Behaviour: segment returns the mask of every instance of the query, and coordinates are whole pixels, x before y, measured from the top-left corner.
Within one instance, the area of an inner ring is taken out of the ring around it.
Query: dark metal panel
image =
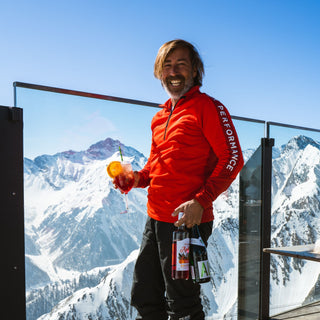
[[[22,320],[26,318],[25,307],[25,272],[24,249],[24,220],[23,197],[23,132],[22,109],[0,106],[0,152],[1,156],[0,165],[0,226],[1,230],[0,234],[1,260],[0,268],[2,277],[1,284],[1,319],[17,319]]]
[[[270,254],[263,252],[263,248],[270,248],[271,224],[271,203],[272,165],[272,148],[274,145],[274,139],[266,138],[261,139],[262,151],[262,159],[261,188],[262,192],[261,229],[260,259],[261,262],[260,267],[260,301],[259,320],[265,320],[269,319],[270,288]]]

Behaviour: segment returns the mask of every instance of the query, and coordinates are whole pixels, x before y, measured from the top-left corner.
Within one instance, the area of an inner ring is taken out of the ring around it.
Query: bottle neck
[[[200,236],[200,234],[199,230],[198,225],[194,225],[191,230],[191,233],[192,237],[197,238],[201,237]]]
[[[178,230],[184,231],[185,230],[185,226],[183,223],[182,225],[178,227]],[[183,212],[179,212],[178,216],[178,220],[180,220],[182,217],[184,213]]]

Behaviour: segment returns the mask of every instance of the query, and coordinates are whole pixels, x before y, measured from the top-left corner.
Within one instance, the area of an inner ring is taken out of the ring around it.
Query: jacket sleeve
[[[228,111],[219,101],[212,99],[212,105],[204,108],[201,120],[201,125],[205,136],[218,160],[211,174],[200,191],[196,194],[195,198],[203,207],[205,209],[211,206],[213,201],[223,192],[228,188],[242,168],[244,163],[241,149],[237,134]]]

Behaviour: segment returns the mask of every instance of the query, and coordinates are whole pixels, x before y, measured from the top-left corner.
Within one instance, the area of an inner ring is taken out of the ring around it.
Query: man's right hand
[[[136,188],[138,186],[140,179],[140,175],[138,171],[134,171],[134,181],[133,188]],[[116,183],[116,179],[113,179],[113,184],[115,189],[119,189],[119,188]],[[120,189],[121,193],[123,193],[125,192],[122,192]]]

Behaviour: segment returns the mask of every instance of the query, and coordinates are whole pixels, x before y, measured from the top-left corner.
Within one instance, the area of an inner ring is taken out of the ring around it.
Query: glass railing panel
[[[120,160],[119,146],[121,146],[123,157],[132,161],[134,171],[142,168],[148,157],[151,143],[151,134],[150,123],[153,116],[159,109],[145,106],[44,91],[28,89],[17,87],[16,92],[16,104],[23,108],[24,116],[24,173],[25,203],[25,240],[27,319],[33,320],[51,311],[60,301],[69,297],[73,297],[86,288],[89,294],[102,280],[113,272],[116,264],[127,263],[129,270],[128,275],[132,274],[131,254],[136,254],[139,247],[146,217],[146,189],[134,189],[128,195],[128,203],[131,210],[130,214],[121,214],[125,208],[125,198],[120,192],[114,189],[111,179],[107,176],[106,165],[111,160]],[[125,287],[125,293],[120,300],[127,301],[130,295],[130,289]],[[110,293],[116,301],[121,292]]]
[[[264,135],[264,123],[243,121],[239,123],[235,122],[239,135],[245,160],[245,165],[240,173],[239,208],[239,215],[238,219],[239,229],[238,275],[238,319],[257,319],[259,315],[260,273],[260,250],[261,200],[261,139]]]
[[[119,144],[125,157],[133,161],[134,171],[142,168],[149,154],[151,138],[150,121],[159,108],[117,101],[94,98],[48,91],[29,89],[17,86],[16,91],[16,105],[24,109],[24,144],[25,232],[27,319],[34,320],[43,315],[42,320],[48,319],[55,314],[72,317],[84,307],[92,319],[98,318],[99,312],[107,318],[134,319],[135,311],[129,306],[131,281],[134,263],[140,243],[146,216],[147,192],[143,189],[133,189],[128,195],[130,214],[120,214],[125,207],[125,199],[113,186],[106,172],[106,165],[110,159],[119,159]],[[246,175],[238,179],[214,202],[215,214],[214,228],[208,247],[212,278],[210,283],[202,285],[203,304],[208,319],[237,319],[239,262],[241,264],[242,282],[258,270],[258,259],[255,251],[260,221],[257,217],[260,199],[256,197],[249,183],[250,179],[260,179],[256,173],[260,167],[260,140],[264,133],[264,122],[235,118],[234,123],[237,130],[247,166]],[[258,295],[259,286],[254,279],[252,287],[244,286],[238,291],[252,297]],[[239,222],[239,202],[247,205],[246,217]],[[245,299],[243,311],[256,313],[257,306],[248,305],[250,298]],[[251,253],[239,261],[238,254],[243,248]],[[239,199],[239,179],[244,187]],[[241,241],[247,245],[239,247],[239,226]],[[99,295],[104,298],[98,303]],[[251,261],[245,261],[248,256]]]
[[[270,137],[275,138],[275,145],[273,149],[272,205],[271,236],[271,247],[283,247],[316,243],[318,239],[320,232],[320,131],[303,128],[278,125],[270,125]],[[272,254],[271,259],[271,272],[270,279],[271,285],[270,308],[270,314],[273,315],[311,303],[320,299],[319,285],[320,263]]]

